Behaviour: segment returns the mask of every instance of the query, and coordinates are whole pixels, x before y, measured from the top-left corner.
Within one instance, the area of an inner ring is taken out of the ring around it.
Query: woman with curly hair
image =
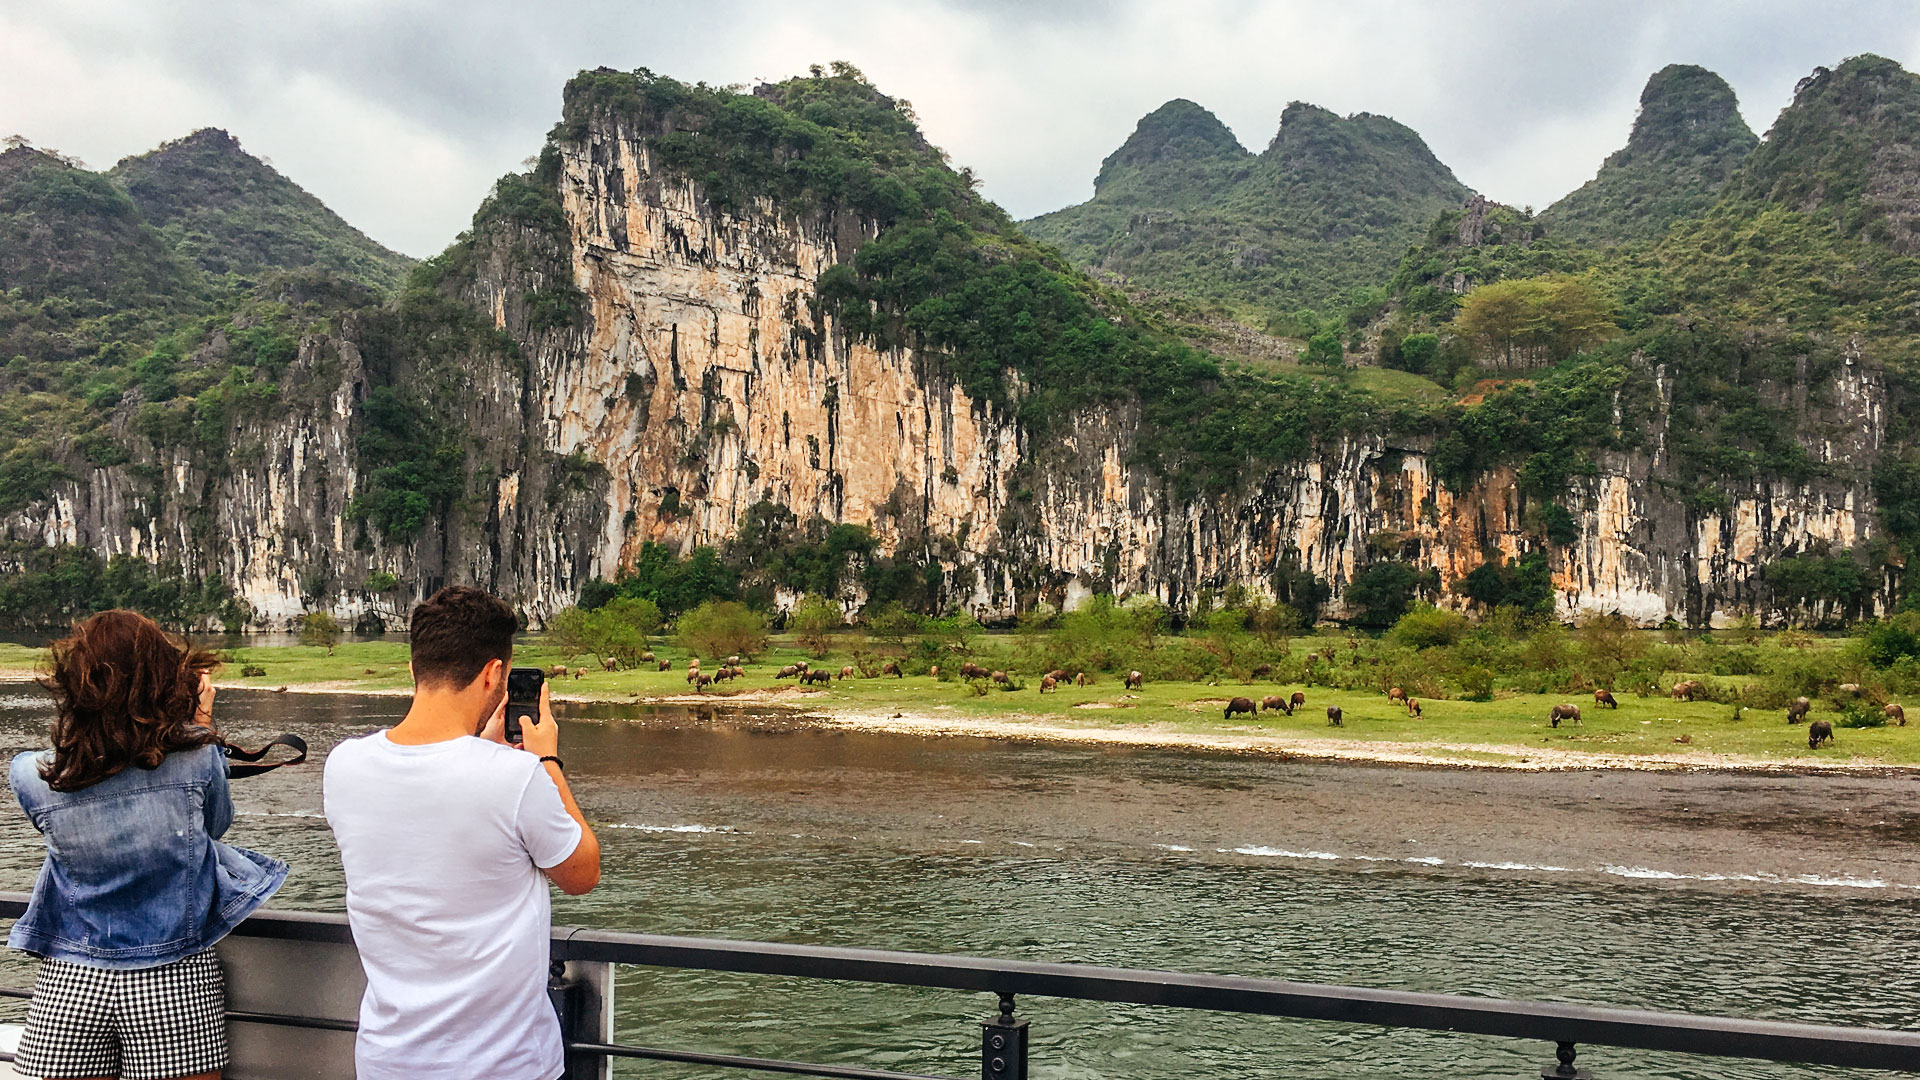
[[[281,886],[288,867],[275,859],[218,842],[232,821],[225,754],[212,721],[214,655],[176,643],[149,618],[117,609],[94,615],[52,647],[50,669],[42,681],[56,705],[50,750],[20,754],[11,761],[10,784],[33,825],[46,837],[47,854],[26,911],[11,930],[8,945],[42,957],[15,1069],[43,1078],[217,1078],[228,1062],[223,974],[212,947]]]

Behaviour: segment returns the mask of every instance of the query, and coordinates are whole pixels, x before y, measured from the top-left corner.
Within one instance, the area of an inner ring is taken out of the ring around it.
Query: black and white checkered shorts
[[[225,1068],[229,1059],[225,1022],[225,979],[216,954],[210,949],[165,966],[142,970],[109,970],[43,958],[36,980],[27,1023],[17,1049],[15,1069],[25,1075],[47,1079],[118,1077],[128,1080],[165,1080]]]

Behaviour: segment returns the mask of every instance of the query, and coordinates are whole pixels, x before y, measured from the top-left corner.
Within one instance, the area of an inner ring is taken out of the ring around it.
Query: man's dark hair
[[[468,687],[492,659],[510,663],[514,636],[519,629],[518,618],[506,603],[479,588],[468,586],[448,586],[413,608],[409,628],[411,660],[415,682],[457,689]]]

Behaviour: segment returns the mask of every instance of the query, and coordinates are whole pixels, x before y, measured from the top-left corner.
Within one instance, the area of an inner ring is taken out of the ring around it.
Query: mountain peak
[[[1819,68],[1797,85],[1793,102],[1782,111],[1740,181],[1740,194],[1802,211],[1830,210],[1845,231],[1888,242],[1904,252],[1920,251],[1920,230],[1914,219],[1912,192],[1920,187],[1920,78],[1889,59],[1869,54],[1850,58],[1834,69]]]
[[[1659,236],[1677,219],[1702,213],[1759,141],[1739,114],[1737,97],[1726,81],[1709,69],[1675,63],[1651,75],[1640,97],[1640,107],[1627,145],[1607,158],[1595,178],[1541,213],[1541,221],[1555,233],[1579,240],[1610,242]]]
[[[389,288],[397,286],[412,261],[372,241],[266,162],[245,151],[236,138],[224,130],[208,126],[147,153],[123,159],[107,174],[124,187],[147,220],[173,238],[182,253],[208,273],[251,277],[277,270],[314,268],[351,276],[372,285]]]
[[[1166,164],[1236,160],[1250,156],[1229,129],[1210,111],[1190,100],[1176,98],[1167,102],[1142,118],[1129,138],[1104,161],[1095,182],[1096,192],[1109,185],[1126,171]]]

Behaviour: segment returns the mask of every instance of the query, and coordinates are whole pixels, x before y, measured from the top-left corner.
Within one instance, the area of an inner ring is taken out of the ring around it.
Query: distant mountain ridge
[[[123,159],[106,174],[127,191],[146,219],[168,237],[176,249],[206,272],[217,275],[232,272],[248,278],[278,269],[316,269],[342,274],[383,289],[397,287],[415,261],[373,241],[325,206],[320,200],[241,147],[238,140],[222,129],[205,128],[144,154]]]
[[[1176,98],[1143,118],[1127,141],[1103,162],[1092,200],[1021,223],[1030,235],[1058,246],[1073,260],[1152,288],[1185,292],[1246,311],[1283,311],[1327,305],[1357,286],[1377,284],[1438,213],[1459,204],[1471,194],[1412,130],[1386,117],[1365,113],[1344,116],[1298,101],[1286,107],[1276,135],[1260,155],[1247,152],[1212,113],[1190,101]]]

